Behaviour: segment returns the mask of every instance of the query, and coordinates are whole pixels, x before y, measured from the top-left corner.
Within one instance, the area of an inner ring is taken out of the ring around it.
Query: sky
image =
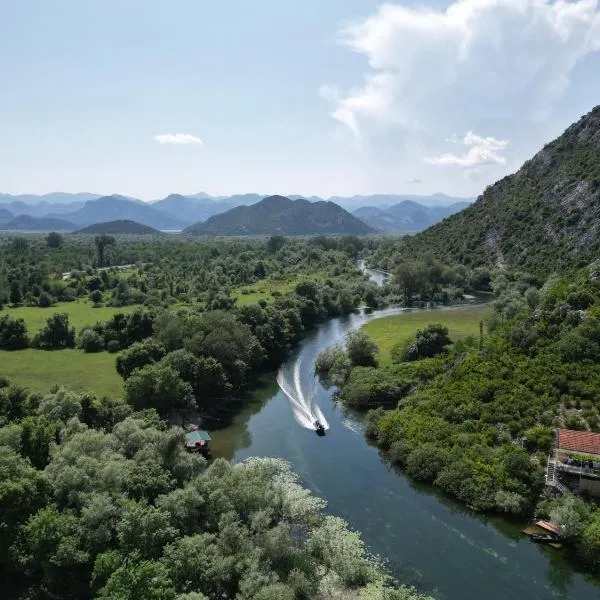
[[[78,192],[117,193],[150,200],[175,193],[227,194],[249,192],[329,196],[380,193],[473,196],[520,165],[600,101],[600,6],[597,0],[474,0],[383,3],[369,0],[55,0],[0,0],[0,193]]]

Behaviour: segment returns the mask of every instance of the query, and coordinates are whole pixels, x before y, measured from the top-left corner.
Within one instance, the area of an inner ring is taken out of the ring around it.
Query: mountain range
[[[427,206],[412,200],[405,200],[397,204],[394,204],[388,207],[364,206],[352,212],[352,214],[375,229],[386,233],[395,234],[420,232],[449,216],[456,213],[470,205],[467,201],[456,202],[447,206]]]
[[[187,228],[184,233],[192,235],[274,235],[349,234],[359,235],[375,232],[372,228],[335,203],[327,201],[312,202],[304,199],[292,199],[282,196],[274,195],[248,206],[238,206],[223,214],[212,216],[205,222],[198,223]]]
[[[441,259],[474,266],[481,265],[520,268],[543,276],[554,270],[583,265],[597,257],[600,250],[600,105],[571,126],[555,140],[548,144],[516,172],[489,186],[474,204],[418,235],[403,240],[401,252],[406,257],[420,257],[425,252],[431,252]]]
[[[239,206],[250,206],[263,200],[264,196],[253,193],[224,196],[213,196],[203,193],[186,196],[178,194],[172,194],[163,199],[152,202],[147,202],[119,195],[101,196],[85,193],[77,194],[56,193],[43,196],[25,195],[20,196],[0,195],[0,227],[7,229],[6,224],[15,217],[23,215],[44,219],[58,219],[72,224],[72,230],[100,222],[119,220],[131,220],[156,229],[169,230],[180,230],[195,223],[202,222]],[[420,231],[429,225],[455,211],[455,207],[464,205],[469,201],[462,198],[460,205],[452,202],[455,198],[439,194],[424,197],[385,195],[337,197],[335,203],[349,210],[353,207],[361,209],[356,216],[378,231],[391,233]],[[28,222],[37,230],[43,229],[42,223]],[[319,203],[325,200],[312,196],[309,201]],[[289,200],[304,199],[294,194]],[[414,198],[421,198],[418,204]]]

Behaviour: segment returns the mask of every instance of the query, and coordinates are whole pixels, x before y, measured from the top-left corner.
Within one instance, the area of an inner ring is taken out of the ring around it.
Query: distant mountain
[[[270,196],[250,206],[238,206],[225,213],[211,217],[204,223],[197,223],[186,229],[184,233],[195,235],[300,235],[323,234],[365,234],[373,232],[373,229],[334,203],[325,201],[313,202],[302,199],[294,200],[281,196]]]
[[[0,224],[13,220],[15,216],[13,213],[6,209],[2,208],[0,208]]]
[[[160,231],[146,225],[129,220],[116,220],[102,223],[97,223],[76,231],[75,233],[88,234],[126,234],[149,235],[161,235]]]
[[[83,203],[89,200],[93,200],[99,198],[100,194],[84,193],[70,193],[54,192],[49,194],[39,195],[29,194],[15,195],[0,193],[0,204],[16,202],[21,202],[25,204],[30,204],[34,205],[42,203],[53,204],[62,204]]]
[[[29,215],[19,215],[13,219],[0,225],[0,229],[11,231],[71,231],[77,228],[74,223],[61,219],[39,217],[33,217]]]
[[[239,206],[247,206],[255,204],[263,199],[265,195],[254,193],[215,196],[202,192],[189,195],[171,194],[165,198],[150,202],[145,202],[135,198],[118,195],[104,196],[88,193],[71,194],[56,192],[43,195],[24,194],[20,195],[0,194],[0,207],[8,210],[14,215],[29,215],[35,217],[50,217],[70,220],[79,225],[87,225],[95,223],[123,219],[136,221],[155,228],[172,229],[180,229],[190,224],[205,220]],[[416,202],[428,208],[439,207],[446,207],[456,202],[470,201],[470,199],[456,198],[442,194],[428,196],[408,195],[377,194],[343,197],[337,196],[327,199],[350,211],[367,206],[372,206],[386,210],[395,205],[408,201]],[[402,224],[399,230],[394,224],[388,224],[388,217],[384,217],[380,223],[369,222],[374,226],[390,232],[418,231],[423,228],[422,224],[413,225],[409,222]],[[132,209],[130,205],[123,205],[127,201],[145,208],[150,207],[168,218],[161,217],[162,223],[157,220],[157,214],[151,212],[145,216],[139,211]],[[314,202],[320,202],[325,200],[317,196],[309,196],[292,195],[287,197],[293,200],[302,199]],[[106,198],[117,198],[121,201],[117,207],[114,202],[110,207]],[[87,203],[102,200],[103,207],[95,207]],[[437,222],[438,218],[428,224]]]
[[[419,232],[470,205],[470,203],[465,201],[446,206],[425,206],[412,200],[405,200],[397,204],[387,207],[366,206],[355,210],[352,214],[374,228],[386,233],[394,234]]]
[[[129,220],[158,229],[182,229],[187,224],[185,220],[169,216],[157,209],[151,204],[133,200],[122,196],[114,195],[104,197],[94,200],[87,201],[83,207],[76,211],[61,215],[61,217],[81,226],[117,220]]]
[[[599,256],[600,250],[600,105],[570,127],[559,137],[547,145],[514,174],[506,177],[486,189],[474,204],[422,233],[404,241],[402,255],[416,257],[428,250],[446,261],[454,261],[473,266],[484,265],[520,268],[543,276],[554,270],[583,264]]]
[[[0,205],[3,208],[10,210],[13,214],[18,215],[24,214],[35,217],[42,217],[48,215],[60,215],[75,211],[83,207],[85,202],[61,203],[49,203],[45,201],[34,204],[29,204],[22,201],[14,201],[9,203]]]
[[[227,204],[223,204],[210,198],[203,199],[192,196],[185,196],[178,194],[172,194],[163,199],[152,203],[152,207],[173,218],[184,221],[188,224],[194,223],[200,221],[204,221],[212,216],[229,210],[231,206]]]
[[[408,201],[416,203],[427,208],[438,207],[446,207],[458,203],[471,203],[475,198],[455,197],[439,193],[431,195],[406,195],[386,194],[358,195],[347,197],[333,196],[328,199],[338,204],[348,210],[353,211],[365,206],[373,206],[386,209],[394,205]]]

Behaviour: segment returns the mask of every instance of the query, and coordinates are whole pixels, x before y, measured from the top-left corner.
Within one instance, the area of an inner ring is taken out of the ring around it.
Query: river
[[[345,333],[374,318],[401,313],[403,309],[387,309],[369,314],[361,313],[330,320],[306,337],[282,367],[280,375],[292,388],[298,381],[306,397],[314,397],[330,427],[324,438],[300,426],[294,418],[289,398],[279,389],[274,374],[256,394],[255,399],[226,427],[212,431],[214,454],[239,462],[250,456],[280,457],[288,461],[301,476],[304,484],[328,502],[328,512],[344,518],[361,533],[372,551],[385,559],[391,572],[402,581],[444,600],[568,599],[587,600],[600,597],[599,583],[590,580],[560,551],[531,543],[521,532],[522,526],[504,520],[475,514],[430,487],[417,484],[384,461],[375,447],[369,445],[363,436],[361,417],[332,401],[332,390],[324,389],[313,375],[314,361],[320,351],[342,341]]]

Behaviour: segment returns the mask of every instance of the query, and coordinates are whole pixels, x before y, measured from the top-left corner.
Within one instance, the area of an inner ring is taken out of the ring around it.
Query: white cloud
[[[402,131],[404,135],[443,139],[452,131],[479,128],[492,121],[518,123],[544,120],[568,87],[571,73],[577,63],[589,54],[600,50],[600,14],[597,0],[457,0],[444,10],[407,7],[395,4],[383,4],[373,15],[342,31],[342,43],[366,57],[370,68],[357,88],[344,93],[331,86],[322,87],[321,93],[332,105],[331,116],[359,139],[389,131]],[[473,162],[482,154],[474,143],[468,152]],[[495,162],[493,149],[483,148]]]
[[[156,135],[154,139],[161,144],[177,144],[190,145],[188,144],[197,145],[204,145],[201,139],[193,135],[189,134],[179,133],[174,134],[164,134]]]
[[[460,155],[447,153],[424,159],[426,163],[437,165],[451,165],[469,168],[475,167],[481,165],[495,164],[502,165],[506,164],[506,158],[499,153],[505,150],[509,142],[505,140],[499,140],[492,137],[481,137],[469,131],[462,140],[462,144],[469,148],[465,154]],[[455,143],[453,138],[449,138],[447,141]]]

